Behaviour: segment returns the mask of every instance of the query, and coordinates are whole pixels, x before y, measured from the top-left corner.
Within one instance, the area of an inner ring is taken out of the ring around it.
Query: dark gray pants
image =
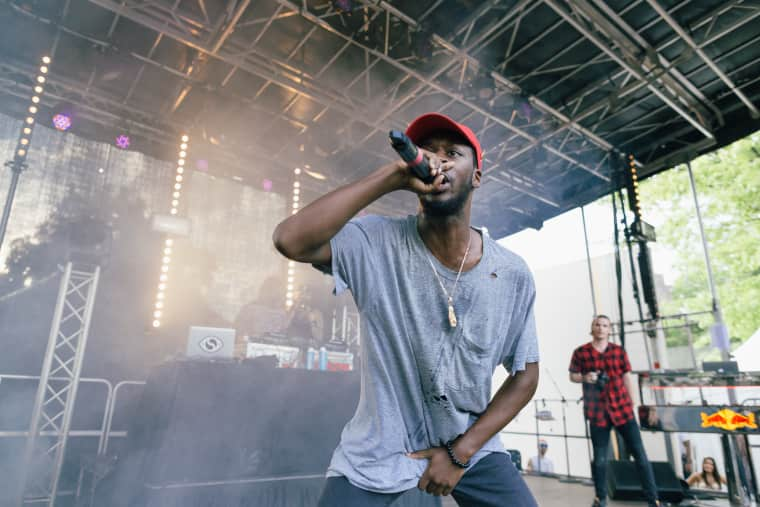
[[[627,447],[633,456],[637,466],[641,483],[649,505],[655,505],[658,494],[652,468],[645,451],[638,425],[634,419],[620,426],[613,427],[622,437]],[[607,476],[608,452],[610,437],[611,426],[601,427],[590,425],[590,434],[593,447],[594,460],[592,470],[596,493],[597,497],[603,500],[607,498]]]
[[[537,504],[527,485],[511,461],[508,455],[503,453],[492,453],[479,461],[464,475],[451,494],[460,507],[502,507],[506,505],[513,507],[537,507]],[[317,507],[389,507],[404,493],[385,494],[373,493],[354,486],[344,477],[332,477],[327,480]]]

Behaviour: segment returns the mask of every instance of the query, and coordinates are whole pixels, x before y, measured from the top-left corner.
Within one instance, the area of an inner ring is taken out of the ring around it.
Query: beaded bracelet
[[[470,465],[469,461],[465,463],[458,460],[454,453],[453,449],[453,445],[456,440],[462,436],[461,434],[454,438],[450,440],[445,444],[448,456],[453,464],[458,467],[464,469],[468,468]]]

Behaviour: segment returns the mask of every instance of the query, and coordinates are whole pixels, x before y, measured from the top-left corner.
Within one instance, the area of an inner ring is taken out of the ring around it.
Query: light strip
[[[288,309],[292,307],[294,303],[295,273],[295,261],[290,260],[288,263],[286,289],[286,300],[285,304]],[[300,176],[302,171],[301,168],[294,168],[294,177],[291,201],[291,214],[296,214],[300,208],[301,194]]]
[[[640,204],[639,184],[638,179],[636,164],[635,158],[633,154],[629,154],[629,163],[631,174],[632,185],[634,194],[633,198],[634,206],[634,212],[637,217],[641,219],[642,215]]]
[[[28,154],[35,122],[35,115],[38,113],[41,96],[44,91],[43,85],[46,81],[46,76],[49,71],[49,67],[51,63],[51,58],[47,56],[43,56],[40,63],[39,72],[35,80],[34,92],[30,100],[30,104],[27,109],[28,113],[22,126],[14,153],[14,164],[23,166]]]
[[[152,324],[154,328],[160,327],[165,305],[165,300],[169,269],[173,251],[173,238],[166,238],[163,246],[161,271],[155,299]],[[178,214],[183,183],[184,179],[185,165],[189,144],[189,136],[184,133],[181,137],[178,152],[178,156],[170,205],[170,214],[174,216]]]

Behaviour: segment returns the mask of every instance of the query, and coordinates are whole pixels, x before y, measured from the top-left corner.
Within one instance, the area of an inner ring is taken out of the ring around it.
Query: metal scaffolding
[[[47,349],[44,359],[25,451],[18,501],[19,506],[30,503],[43,503],[51,507],[55,505],[59,479],[64,460],[72,415],[76,397],[100,272],[99,266],[78,265],[68,262],[62,276]]]
[[[616,183],[606,163],[612,153],[636,153],[642,177],[682,162],[688,157],[726,143],[738,124],[750,125],[757,114],[760,78],[757,74],[760,7],[755,2],[682,0],[665,5],[653,0],[630,0],[613,5],[603,0],[489,0],[464,8],[462,2],[365,0],[350,2],[350,11],[341,10],[336,3],[285,0],[210,2],[203,0],[68,0],[48,9],[25,9],[11,1],[6,8],[24,25],[55,33],[58,53],[86,43],[95,52],[72,69],[60,67],[50,77],[46,107],[62,102],[75,104],[82,118],[107,128],[125,120],[157,144],[172,144],[172,133],[185,124],[202,125],[220,101],[236,105],[235,114],[248,115],[267,133],[290,142],[270,143],[253,135],[216,151],[246,185],[256,176],[249,162],[252,156],[281,168],[303,164],[298,146],[325,135],[327,147],[348,145],[353,154],[319,169],[328,176],[326,182],[311,182],[317,195],[391,159],[385,131],[424,110],[436,110],[471,125],[483,143],[487,168],[474,215],[498,237],[527,226],[538,227],[546,219],[605,195]],[[0,93],[19,99],[25,95],[23,77],[31,72],[21,54],[0,56]],[[380,206],[392,214],[413,211],[402,196],[389,195]],[[126,70],[123,81],[99,78],[112,57]],[[80,20],[79,12],[97,11],[97,21]],[[453,29],[441,31],[441,18]]]

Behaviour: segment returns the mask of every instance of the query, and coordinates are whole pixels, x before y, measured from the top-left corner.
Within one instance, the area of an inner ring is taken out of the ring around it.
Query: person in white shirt
[[[552,460],[546,456],[548,449],[548,444],[546,440],[540,438],[538,446],[538,450],[539,454],[529,459],[527,467],[527,470],[531,472],[535,472],[543,474],[554,474],[554,465]]]

